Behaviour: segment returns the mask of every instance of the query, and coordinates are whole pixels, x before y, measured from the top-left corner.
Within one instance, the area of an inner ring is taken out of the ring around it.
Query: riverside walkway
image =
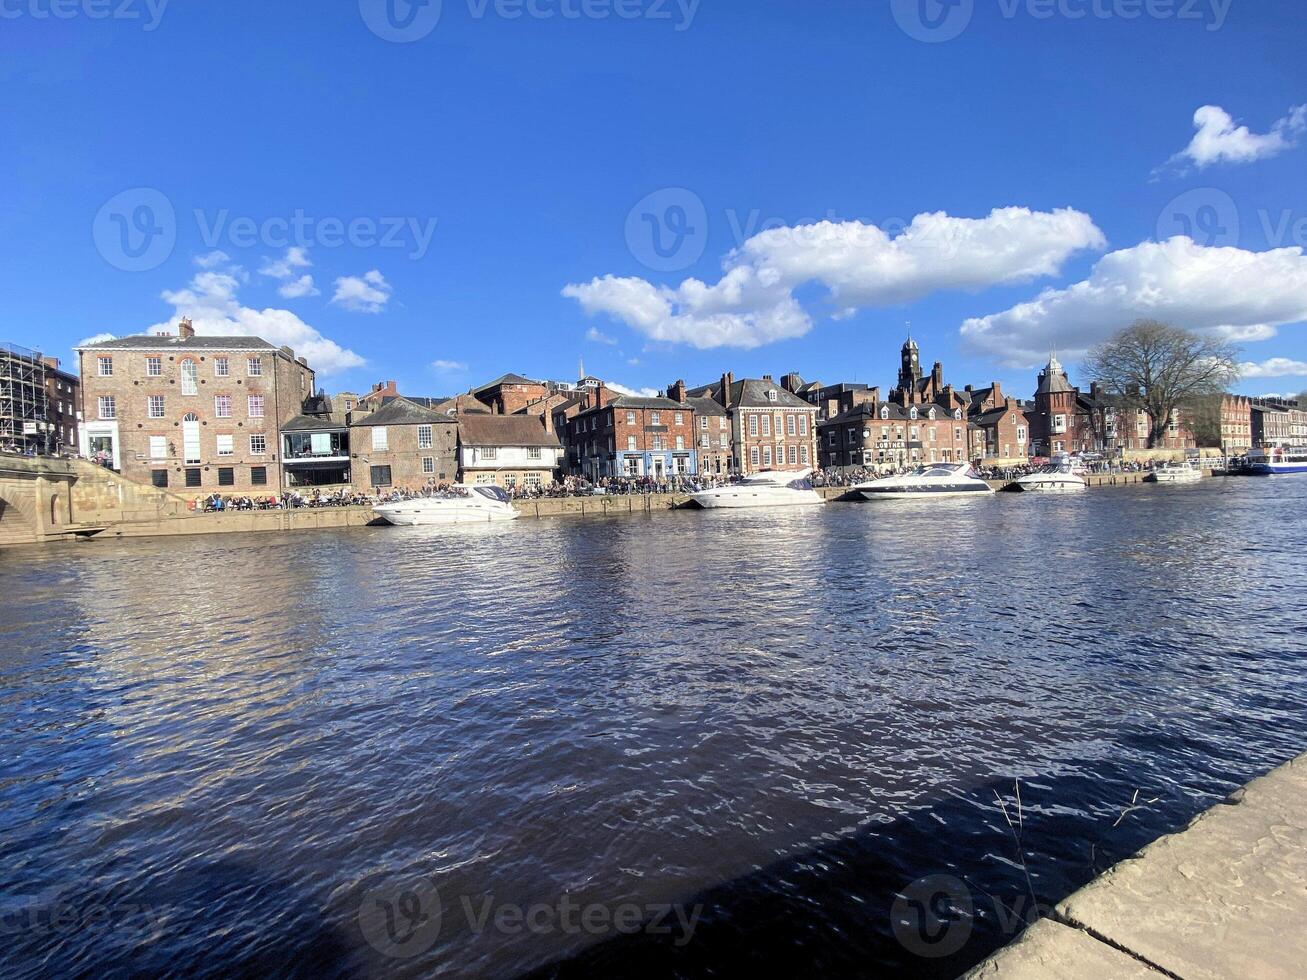
[[[1107,977],[1149,980],[1165,977],[1199,980],[1226,978],[1273,980],[1307,975],[1307,762],[1307,753],[1251,783],[1193,821],[1186,829],[1157,841],[1057,905],[1051,917],[1034,924],[1019,939],[965,975],[968,980],[1100,980]]]

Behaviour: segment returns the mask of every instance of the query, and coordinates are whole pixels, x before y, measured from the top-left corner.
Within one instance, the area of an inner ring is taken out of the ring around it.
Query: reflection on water
[[[455,529],[391,529],[104,543],[0,554],[0,785],[0,972],[20,976],[120,970],[228,973],[236,969],[328,975],[706,975],[784,966],[831,975],[951,975],[1014,932],[1027,888],[995,798],[1021,779],[1028,865],[1040,903],[1055,900],[1118,858],[1303,748],[1304,540],[1305,482],[1227,480],[1189,488],[1121,488],[1062,499],[1036,496],[538,521]],[[892,927],[894,894],[932,873],[965,881],[976,911],[957,950],[919,948]],[[620,934],[614,910],[628,906],[647,918],[665,904],[696,915],[692,935]],[[559,903],[592,909],[596,928],[563,929]],[[535,908],[534,928],[497,913]],[[1136,792],[1150,804],[1113,826]]]

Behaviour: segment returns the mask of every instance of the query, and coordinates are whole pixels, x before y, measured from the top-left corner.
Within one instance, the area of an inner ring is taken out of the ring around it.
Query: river
[[[989,499],[531,520],[469,529],[374,529],[102,542],[0,551],[0,970],[5,976],[246,973],[318,976],[734,976],[770,969],[821,976],[952,976],[1013,936],[1021,919],[1301,750],[1307,740],[1306,478],[1209,480],[1195,487],[1112,487],[1062,499],[1000,494]]]

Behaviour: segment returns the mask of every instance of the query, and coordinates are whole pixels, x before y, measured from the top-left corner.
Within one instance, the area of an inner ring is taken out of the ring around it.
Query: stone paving
[[[1196,818],[1184,831],[1160,839],[1057,905],[1051,919],[1033,925],[1020,939],[967,974],[968,978],[1099,980],[1104,977],[1241,978],[1276,980],[1307,977],[1307,754],[1240,789],[1226,801]]]

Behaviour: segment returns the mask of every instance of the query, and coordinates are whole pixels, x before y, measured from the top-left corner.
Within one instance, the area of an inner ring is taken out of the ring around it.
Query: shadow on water
[[[778,976],[954,978],[1009,942],[1058,901],[1160,835],[1177,830],[1207,805],[1194,798],[1178,799],[1114,823],[1121,814],[1105,809],[1095,815],[1065,806],[1066,800],[1094,800],[1114,775],[1100,763],[1100,774],[1067,776],[1022,783],[1019,812],[1012,782],[995,781],[818,846],[683,899],[681,918],[669,913],[661,924],[648,920],[640,931],[611,938],[524,975],[529,980],[584,977],[725,977],[768,971]],[[996,799],[1002,798],[1019,832],[1027,869],[1022,869],[1016,835]],[[688,939],[679,922],[698,917]]]

